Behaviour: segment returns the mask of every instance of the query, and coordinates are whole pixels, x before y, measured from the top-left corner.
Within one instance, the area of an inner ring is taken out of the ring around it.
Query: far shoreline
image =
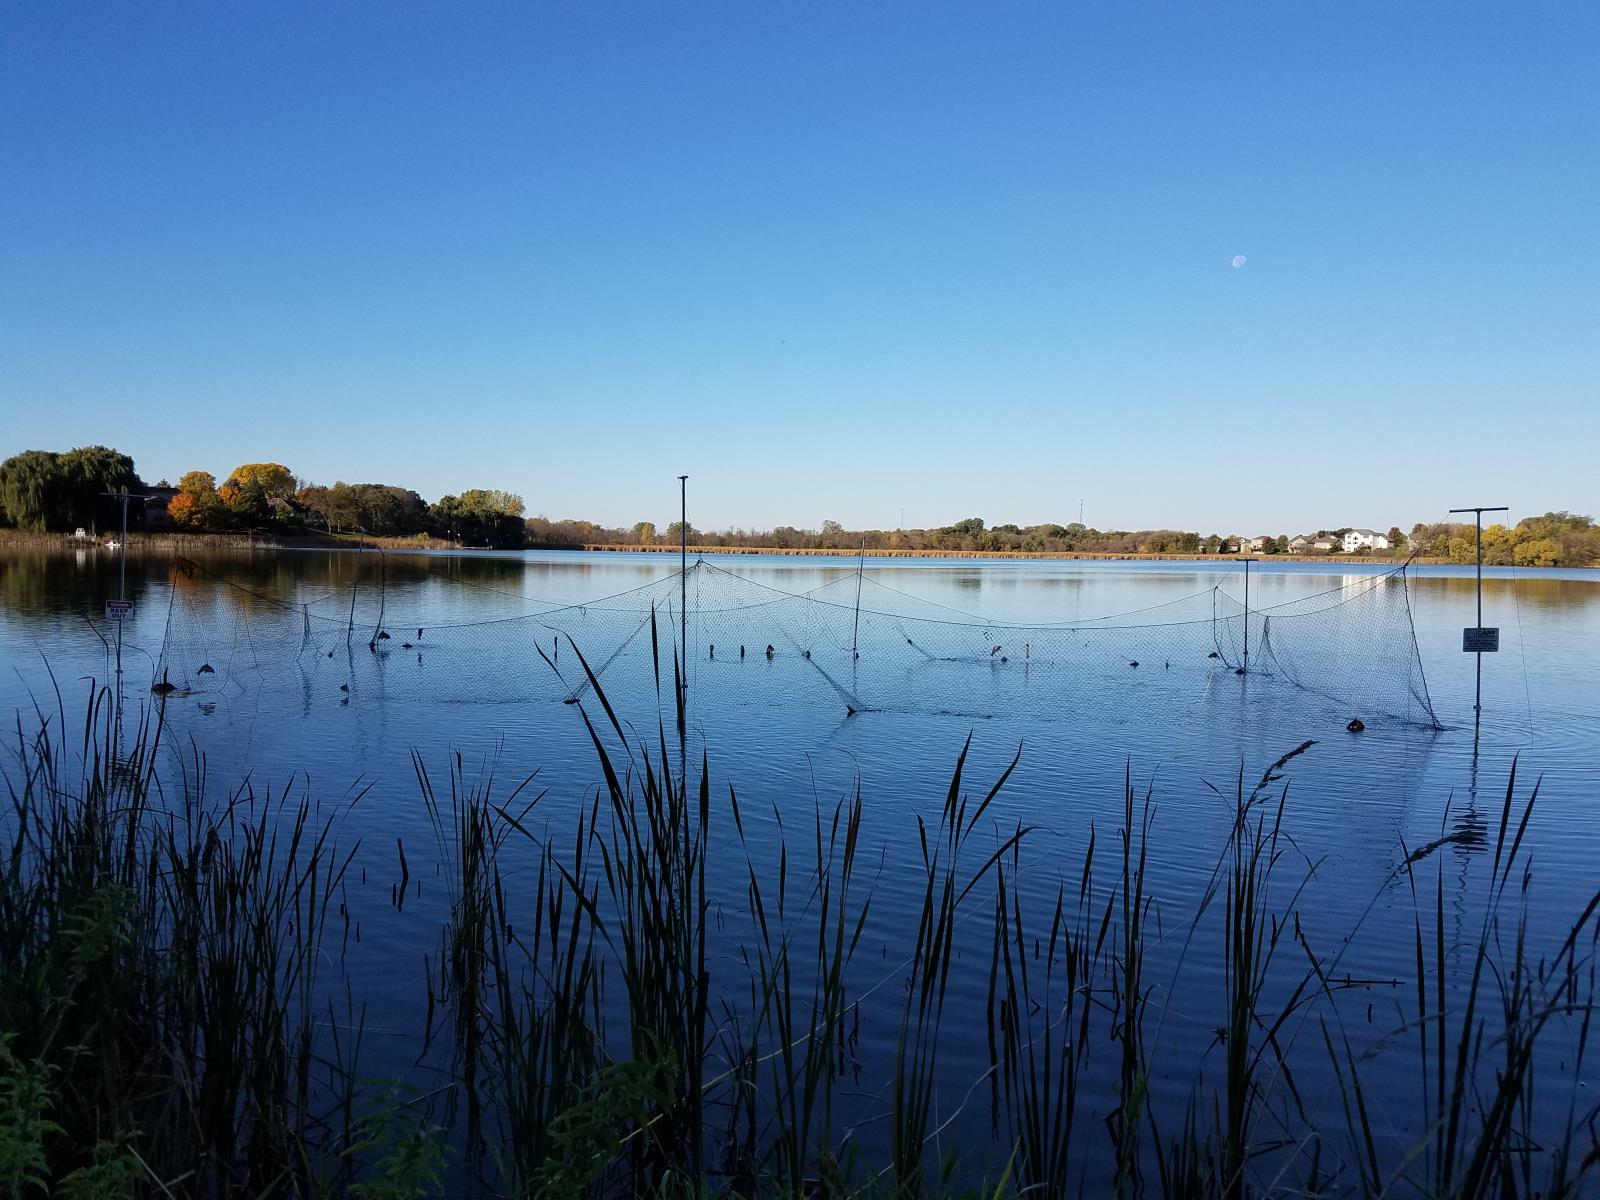
[[[1248,560],[1258,562],[1334,562],[1355,564],[1400,565],[1407,561],[1404,557],[1384,556],[1266,554],[1257,552],[1188,554],[1175,552],[1148,553],[1097,551],[1027,551],[918,549],[902,548],[853,550],[846,548],[794,548],[703,546],[690,544],[686,550],[692,554],[810,556],[859,558],[1035,560],[1040,561],[1159,561],[1231,563]],[[682,546],[658,544],[648,545],[587,544],[574,548],[589,552],[611,552],[681,554]],[[1409,561],[1419,564],[1450,564],[1448,559],[1420,557]]]
[[[1470,571],[1475,564],[1438,557],[1418,557],[1244,553],[1222,554],[1162,552],[939,550],[900,548],[858,549],[839,548],[723,546],[692,544],[686,550],[697,558],[761,556],[854,560],[862,557],[881,560],[1150,563],[1296,565],[1332,570],[1345,566],[1398,568],[1405,565],[1458,567]],[[464,545],[438,538],[369,536],[319,533],[196,533],[128,531],[128,548],[131,553],[180,555],[187,551],[385,551],[397,553],[451,553],[509,556],[531,551],[556,554],[602,553],[679,555],[683,548],[665,543],[639,544],[528,545],[514,550]],[[80,538],[67,533],[35,533],[0,526],[0,552],[13,548],[52,551],[112,551],[108,545],[116,535]],[[1600,563],[1549,567],[1484,562],[1486,569],[1534,572],[1579,572],[1600,576]]]
[[[464,546],[440,538],[388,537],[314,533],[197,533],[128,531],[128,549],[133,552],[174,551],[185,549],[341,550],[380,549],[392,551],[448,551],[514,554],[529,550],[564,553],[599,552],[678,555],[683,547],[663,543],[639,544],[528,545],[516,551]],[[1237,563],[1241,561],[1400,566],[1406,559],[1394,556],[1264,554],[1257,552],[1196,554],[1092,551],[1025,551],[889,548],[854,550],[846,548],[754,547],[689,544],[687,552],[695,555],[827,557],[840,558],[1065,561]],[[106,549],[114,534],[81,539],[67,533],[35,533],[0,527],[0,545],[66,549]],[[1415,558],[1410,562],[1428,565],[1456,565],[1446,558]]]

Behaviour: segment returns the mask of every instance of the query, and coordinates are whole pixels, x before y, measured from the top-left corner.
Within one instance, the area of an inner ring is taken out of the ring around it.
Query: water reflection
[[[937,814],[958,748],[972,734],[971,780],[992,781],[1022,746],[1017,772],[985,815],[984,835],[1025,824],[1037,832],[1033,873],[1017,884],[1028,900],[1053,894],[1092,836],[1113,842],[1126,779],[1157,798],[1149,887],[1174,925],[1197,906],[1226,840],[1233,789],[1305,737],[1318,743],[1293,765],[1285,815],[1299,855],[1320,865],[1302,905],[1308,939],[1325,946],[1359,929],[1345,968],[1374,980],[1404,976],[1414,934],[1406,856],[1444,836],[1450,954],[1469,941],[1483,894],[1484,860],[1499,815],[1512,748],[1532,729],[1523,769],[1546,773],[1531,841],[1552,911],[1565,911],[1588,887],[1595,847],[1591,803],[1600,737],[1592,691],[1600,666],[1600,590],[1583,579],[1485,580],[1490,617],[1521,602],[1524,654],[1508,651],[1489,667],[1485,739],[1476,757],[1467,737],[1375,722],[1353,735],[1333,702],[1301,710],[1323,721],[1317,729],[1286,728],[1283,692],[1267,680],[1151,652],[1068,676],[1037,653],[1038,634],[976,662],[910,661],[904,676],[942,703],[938,710],[847,712],[813,667],[752,616],[727,643],[693,627],[691,755],[709,760],[719,798],[736,786],[752,829],[808,823],[817,806],[862,789],[864,842],[876,867],[873,909],[862,939],[879,974],[917,919],[917,821]],[[404,555],[258,551],[194,556],[199,569],[175,572],[171,557],[130,555],[129,584],[138,604],[127,645],[158,656],[177,619],[228,633],[183,667],[187,682],[205,665],[242,664],[236,685],[168,702],[183,754],[192,735],[214,778],[270,784],[306,771],[319,797],[367,786],[359,828],[371,846],[431,845],[409,752],[440,768],[449,752],[506,780],[541,771],[538,836],[565,844],[594,794],[596,763],[576,708],[507,673],[509,661],[543,671],[534,643],[570,672],[570,646],[537,622],[489,624],[669,580],[678,565],[672,556]],[[928,617],[955,608],[989,621],[1080,622],[1181,600],[1220,585],[1239,599],[1241,573],[1225,566],[874,562],[864,574]],[[101,555],[0,551],[1,702],[22,706],[46,662],[64,679],[104,671],[105,653],[92,625],[117,573],[115,561]],[[1410,583],[1424,665],[1440,711],[1470,720],[1471,660],[1459,652],[1459,628],[1473,616],[1473,579],[1424,574]],[[1205,948],[1183,960],[1181,937],[1153,944],[1149,966],[1174,1014],[1163,1036],[1197,1063],[1207,1056],[1221,984]],[[386,993],[399,963],[420,961],[445,916],[428,892],[406,911],[418,925],[380,924],[371,916],[352,967],[372,986],[374,1023],[407,1027],[409,1000]],[[854,591],[853,563],[741,558],[727,565],[756,584],[790,593]],[[1298,567],[1252,569],[1252,607],[1286,605],[1374,573]],[[951,981],[951,1019],[973,1029],[984,1021],[987,959],[973,953]],[[745,900],[744,863],[718,860],[709,884],[710,902],[737,916]],[[951,1077],[976,1080],[988,1066],[981,1038],[952,1039]],[[874,663],[848,659],[848,629],[829,650],[847,687],[865,689]],[[1053,698],[1049,719],[963,716],[1046,694]],[[653,729],[655,694],[641,675],[639,697],[621,716],[640,732]],[[893,1040],[859,1048],[869,1070],[884,1078]],[[1173,1113],[1187,1101],[1177,1080],[1150,1083]],[[383,625],[420,608],[431,620],[376,637]],[[1526,705],[1511,712],[1509,681],[1526,669]],[[571,629],[611,619],[599,610],[571,614]],[[870,616],[868,630],[891,643],[894,623]],[[470,643],[449,622],[486,621]],[[440,696],[438,679],[461,681],[460,694]],[[1214,946],[1216,929],[1205,925],[1196,945]],[[250,678],[286,680],[282,687],[245,686]],[[411,1062],[375,1065],[401,1075]]]

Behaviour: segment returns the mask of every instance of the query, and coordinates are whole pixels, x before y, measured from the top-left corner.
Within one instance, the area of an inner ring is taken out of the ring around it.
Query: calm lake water
[[[1020,753],[1017,769],[986,819],[991,839],[1028,824],[1027,885],[1040,897],[1075,879],[1092,828],[1108,853],[1121,822],[1125,778],[1156,801],[1149,879],[1163,933],[1151,952],[1158,1064],[1152,1102],[1177,1117],[1202,1069],[1220,1069],[1214,1035],[1223,1001],[1216,915],[1183,935],[1225,845],[1235,784],[1309,738],[1318,743],[1289,766],[1286,821],[1299,874],[1316,869],[1296,908],[1314,943],[1345,946],[1338,969],[1364,981],[1358,1034],[1375,1043],[1397,1025],[1398,980],[1412,979],[1413,903],[1400,868],[1409,850],[1455,830],[1473,834],[1444,848],[1451,939],[1472,937],[1512,759],[1525,786],[1542,779],[1531,836],[1536,936],[1558,942],[1595,886],[1600,762],[1600,573],[1485,570],[1483,623],[1501,628],[1501,652],[1485,657],[1481,743],[1473,753],[1473,656],[1461,653],[1461,627],[1478,624],[1471,569],[1412,567],[1406,590],[1369,591],[1379,568],[1311,563],[1257,563],[1249,579],[1253,672],[1238,676],[1245,577],[1234,564],[885,560],[840,559],[728,556],[691,573],[687,613],[692,761],[706,752],[717,798],[735,788],[758,856],[782,828],[803,846],[815,814],[861,787],[873,902],[856,970],[858,991],[893,979],[922,896],[916,817],[936,817],[958,752],[971,735],[970,787],[980,793]],[[656,718],[648,613],[655,602],[665,659],[681,631],[676,556],[619,554],[391,555],[267,551],[215,554],[178,573],[171,557],[130,556],[126,584],[136,612],[123,631],[124,688],[130,705],[150,702],[150,681],[164,671],[183,688],[168,701],[173,759],[189,745],[205,752],[214,785],[307,786],[332,809],[362,795],[340,820],[346,838],[361,838],[369,883],[349,901],[362,933],[346,964],[370,1004],[371,1074],[431,1078],[415,1060],[423,954],[433,954],[446,913],[428,861],[435,839],[418,796],[412,749],[442,778],[458,750],[471,777],[491,771],[503,789],[538,771],[537,829],[560,845],[600,780],[574,695],[599,718],[571,645],[590,657],[620,714],[649,736]],[[115,634],[100,609],[116,590],[118,561],[106,552],[0,551],[0,706],[29,723],[34,706],[81,714],[90,680],[109,680]],[[950,983],[940,1116],[981,1165],[990,1131],[987,1090],[968,1095],[986,1068],[987,952],[968,955]],[[848,1121],[868,1148],[881,1124],[899,1006],[893,999],[864,1026]],[[731,853],[712,867],[733,998],[749,985],[734,957],[744,918],[744,859]],[[1375,1057],[1367,1086],[1404,1097],[1415,1058]],[[389,904],[400,840],[420,888],[402,913]],[[1293,1029],[1314,1094],[1322,1047],[1314,1025]],[[1426,689],[1396,631],[1408,604]],[[975,897],[968,920],[975,945],[986,944],[991,911]],[[1412,1133],[1403,1104],[1385,1116],[1398,1138]],[[1562,1080],[1552,1104],[1593,1080]]]

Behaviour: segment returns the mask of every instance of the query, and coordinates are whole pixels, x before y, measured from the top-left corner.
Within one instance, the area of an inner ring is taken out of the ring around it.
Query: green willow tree
[[[131,457],[107,446],[88,446],[62,452],[31,450],[15,455],[0,464],[0,501],[17,527],[35,532],[68,531],[80,526],[107,524],[117,519],[118,503],[101,494],[125,489],[137,493],[143,488]],[[143,510],[134,505],[129,518],[136,524]]]
[[[10,519],[21,529],[37,532],[48,530],[59,504],[60,474],[57,464],[59,455],[49,451],[29,450],[13,456],[0,465],[0,498]]]
[[[525,544],[525,527],[522,519],[523,505],[521,497],[507,492],[471,488],[459,496],[445,495],[431,507],[436,532],[465,546],[485,546],[496,549],[519,549]]]

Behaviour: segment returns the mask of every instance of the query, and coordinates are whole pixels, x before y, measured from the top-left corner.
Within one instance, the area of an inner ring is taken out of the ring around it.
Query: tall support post
[[[1483,564],[1482,543],[1482,513],[1491,511],[1508,512],[1507,506],[1479,506],[1449,510],[1452,514],[1471,512],[1475,515],[1476,604],[1476,628],[1482,631],[1482,568]],[[1482,649],[1477,649],[1475,655],[1474,749],[1477,747],[1481,726]]]
[[[688,475],[679,475],[681,504],[680,525],[680,652],[683,672],[682,686],[686,693],[687,687],[687,547],[686,485]]]
[[[126,601],[126,571],[127,549],[128,505],[129,497],[128,490],[125,486],[120,489],[121,508],[119,554],[119,579],[118,598],[119,602]],[[122,664],[123,620],[118,620],[117,624],[116,657],[117,707],[120,714],[122,698],[122,684],[123,668]]]
[[[146,500],[148,496],[131,494],[125,484],[115,492],[108,492],[100,494],[120,501],[119,577],[117,601],[118,614],[115,649],[115,695],[114,706],[116,743],[114,747],[114,756],[120,752],[121,721],[123,702],[123,666],[122,659],[123,637],[123,626],[129,614],[129,610],[126,604],[126,571],[128,516],[128,504],[131,499]]]
[[[125,485],[115,492],[107,492],[100,495],[120,501],[119,577],[117,598],[119,610],[124,606],[126,599],[126,569],[128,514],[129,499],[144,499],[148,497],[131,495]],[[125,611],[116,623],[117,629],[115,650],[116,708],[119,716],[122,702],[122,645],[123,639],[122,628],[126,615]]]

